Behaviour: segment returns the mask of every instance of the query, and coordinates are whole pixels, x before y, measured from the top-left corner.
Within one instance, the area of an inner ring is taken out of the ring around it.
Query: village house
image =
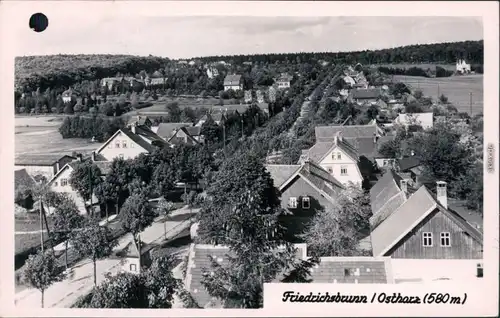
[[[72,100],[76,100],[77,97],[81,95],[80,94],[79,92],[74,90],[71,88],[69,88],[69,89],[63,92],[62,95],[62,99],[64,103],[68,103],[72,101]]]
[[[149,267],[152,263],[151,251],[153,246],[146,244],[143,242],[138,242],[141,248],[139,248],[134,240],[130,240],[132,241],[121,251],[116,254],[122,259],[120,263],[121,267],[121,273],[125,272],[135,274],[139,274],[145,269]]]
[[[351,184],[361,186],[364,179],[360,165],[359,156],[356,149],[343,137],[341,132],[338,132],[332,141],[318,142],[308,150],[303,152],[303,154],[299,160],[300,163],[310,160],[316,163],[342,183],[344,185]]]
[[[301,242],[297,235],[302,233],[307,225],[315,214],[322,209],[332,210],[335,206],[339,196],[344,187],[336,178],[312,161],[308,161],[300,165],[266,165],[266,168],[274,182],[274,186],[280,190],[281,194],[281,206],[291,214],[281,217],[282,224],[287,228],[287,240],[293,242]]]
[[[391,259],[387,257],[321,257],[320,262],[311,269],[309,277],[311,283],[348,284],[393,284],[395,281],[392,274]],[[228,261],[229,248],[221,245],[195,244],[191,244],[189,250],[186,274],[184,284],[197,303],[203,308],[221,308],[222,304],[216,299],[212,298],[202,284],[202,279],[204,272],[211,273],[212,260],[222,265],[226,265]],[[298,260],[304,260],[308,258],[307,244],[295,244],[296,256]],[[280,282],[286,273],[282,273],[272,282]]]
[[[208,67],[206,72],[209,79],[212,79],[218,76],[219,76],[219,72],[217,68],[213,67]]]
[[[152,122],[148,116],[143,116],[139,115],[137,116],[133,116],[129,119],[128,124],[129,125],[135,124],[139,126],[145,126],[151,129],[152,125]]]
[[[152,131],[156,131],[156,134],[160,137],[166,141],[167,141],[174,136],[178,129],[182,128],[183,127],[190,127],[194,125],[191,123],[160,123],[157,127],[153,127]]]
[[[110,78],[103,78],[101,81],[101,85],[102,87],[106,87],[107,85],[108,90],[112,90],[117,84],[121,82],[122,78],[112,77]]]
[[[351,95],[350,98],[355,102],[360,105],[367,104],[372,104],[376,103],[381,96],[381,92],[380,88],[370,88],[368,89],[356,89],[351,91]]]
[[[345,76],[344,75],[343,80],[348,87],[351,88],[356,84],[355,80],[350,76]]]
[[[146,86],[151,86],[164,85],[166,81],[166,79],[162,77],[156,77],[152,78],[149,78],[149,80],[146,84]]]
[[[413,156],[406,156],[396,160],[395,167],[399,174],[407,174],[409,179],[411,179],[413,183],[417,184],[417,185],[421,183],[420,177],[421,177],[423,170],[423,165],[417,157]]]
[[[456,63],[456,72],[463,74],[466,74],[471,73],[471,65],[466,63],[465,59],[458,59]]]
[[[438,195],[434,196],[424,185],[411,194],[407,192],[407,198],[403,200],[402,195],[398,202],[404,201],[399,205],[395,202],[391,203],[391,208],[372,225],[371,238],[373,256],[386,256],[398,259],[465,259],[480,260],[483,256],[483,236],[481,231],[476,227],[468,222],[458,213],[448,207],[447,186],[445,182],[438,181],[436,185]],[[406,183],[400,179],[402,193],[408,191]],[[383,188],[381,194],[388,189]],[[375,211],[374,216],[381,212]]]
[[[154,151],[155,147],[161,147],[168,146],[167,142],[151,130],[146,126],[140,126],[136,124],[132,124],[125,128],[120,129],[103,144],[100,148],[96,150],[96,155],[102,156],[105,160],[110,161],[121,158],[122,159],[132,159],[143,153],[148,154]]]
[[[434,120],[434,116],[432,112],[426,113],[411,113],[399,114],[394,121],[394,124],[403,126],[407,129],[412,126],[419,126],[425,129],[429,129],[433,127]]]
[[[175,129],[175,130],[172,135],[167,141],[169,144],[174,145],[186,144],[187,145],[195,145],[200,143],[200,135],[201,127],[195,127],[189,126],[191,127],[182,127]],[[196,133],[198,138],[195,138],[195,136],[191,135],[191,132]]]
[[[86,201],[79,195],[77,191],[72,188],[70,182],[71,175],[79,161],[82,161],[81,156],[78,160],[68,163],[49,181],[47,185],[51,191],[58,193],[63,193],[65,194],[74,201],[81,215],[85,215],[88,213],[88,209],[92,206],[95,212],[99,212],[98,206],[99,202],[98,198],[93,193],[90,201]],[[54,211],[55,207],[51,207],[44,203],[47,213],[50,214]]]
[[[243,89],[243,84],[241,75],[227,75],[225,78],[223,83],[225,92],[226,91],[229,90],[233,90],[235,91]]]
[[[282,89],[289,88],[292,80],[293,78],[292,76],[286,73],[282,73],[278,78],[276,81],[278,88]]]
[[[28,174],[36,178],[42,176],[49,180],[66,164],[77,159],[76,157],[69,155],[64,155],[59,153],[55,154],[26,154],[20,155],[15,158],[15,164],[14,169],[17,170],[25,169]]]

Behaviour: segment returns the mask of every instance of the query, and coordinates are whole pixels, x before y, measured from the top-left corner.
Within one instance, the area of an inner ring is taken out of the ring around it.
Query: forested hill
[[[120,74],[128,74],[133,76],[141,72],[151,73],[156,71],[168,73],[177,72],[177,62],[166,58],[152,56],[144,57],[125,55],[60,55],[19,57],[15,59],[16,75],[16,91],[67,87],[85,80],[91,81]],[[298,53],[278,54],[200,57],[193,60],[199,62],[192,66],[184,65],[184,67],[200,69],[195,74],[199,77],[203,77],[202,65],[206,63],[215,62],[223,60],[233,66],[232,71],[240,71],[239,67],[245,62],[259,63],[261,68],[268,64],[306,65],[321,61],[352,64],[356,63],[367,64],[432,63],[455,63],[457,58],[465,58],[469,64],[483,64],[483,40],[420,45],[413,45],[387,49],[370,51],[332,53],[328,52],[318,53]]]
[[[152,71],[162,68],[170,59],[152,56],[145,57],[128,55],[119,55],[97,54],[95,55],[62,55],[32,56],[16,57],[15,62],[15,78],[17,87],[40,87],[44,88],[51,87],[68,86],[84,80],[94,80],[114,76],[118,73],[125,74],[135,74],[140,72],[141,70]]]
[[[296,63],[307,62],[311,60],[321,60],[339,63],[383,64],[398,63],[455,63],[458,58],[464,58],[468,63],[475,64],[483,64],[483,54],[484,40],[472,41],[453,42],[432,44],[412,45],[386,49],[376,50],[369,50],[350,52],[340,52],[336,53],[330,52],[302,53],[270,54],[229,56],[214,56],[198,58],[210,62],[214,62],[222,59],[226,61],[238,64],[249,61],[269,63],[282,62],[286,61]]]

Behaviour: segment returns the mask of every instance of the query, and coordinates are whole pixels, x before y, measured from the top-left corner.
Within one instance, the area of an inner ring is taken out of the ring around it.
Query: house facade
[[[62,95],[62,99],[64,103],[68,103],[72,101],[72,100],[78,96],[79,96],[79,93],[70,88],[69,89],[63,92]]]
[[[86,202],[78,193],[78,192],[71,187],[70,181],[71,175],[74,170],[74,166],[79,162],[75,161],[65,165],[47,184],[51,191],[65,194],[74,201],[81,215],[88,214],[87,209],[90,205],[90,202]],[[92,198],[92,205],[97,205],[98,201],[97,197],[93,193]],[[54,210],[55,207],[46,206],[48,214],[51,214]]]
[[[78,158],[68,155],[53,154],[33,155],[28,154],[24,154],[15,158],[15,170],[25,169],[28,174],[33,177],[42,176],[49,180],[65,165],[70,162],[75,160]]]
[[[466,74],[471,72],[471,65],[466,63],[465,59],[458,59],[456,63],[456,70],[457,72],[462,74]]]
[[[310,161],[300,165],[267,165],[266,169],[270,173],[276,188],[280,189],[281,197],[281,206],[289,212],[289,215],[281,216],[281,221],[287,230],[287,240],[294,242],[302,242],[298,235],[302,233],[316,213],[322,209],[333,210],[340,194],[344,187],[340,182],[317,164]]]
[[[168,145],[166,141],[145,126],[139,126],[134,124],[126,128],[120,129],[103,144],[100,148],[96,150],[96,155],[103,157],[106,161],[111,161],[115,159],[132,159],[143,153],[147,154],[153,152],[156,147],[162,147]]]
[[[483,236],[479,229],[468,222],[456,212],[448,208],[446,188],[446,183],[437,181],[437,197],[433,196],[425,186],[421,187],[384,220],[372,230],[371,236],[373,255],[378,256],[385,256],[400,259],[483,259]]]
[[[226,91],[229,90],[233,90],[235,91],[243,89],[243,84],[241,75],[227,75],[225,78],[223,83],[225,92]]]
[[[281,74],[279,78],[276,81],[277,85],[279,89],[284,89],[289,88],[291,84],[292,78],[293,77],[288,74],[284,73],[285,74]]]

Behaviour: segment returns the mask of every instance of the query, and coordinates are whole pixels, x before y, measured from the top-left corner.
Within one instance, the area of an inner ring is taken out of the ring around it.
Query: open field
[[[456,65],[454,64],[431,64],[427,63],[421,64],[415,64],[404,63],[400,64],[373,64],[369,66],[374,67],[386,67],[391,68],[408,69],[414,67],[420,68],[426,70],[430,68],[431,70],[438,66],[450,71],[455,71],[456,69]]]
[[[461,112],[470,112],[470,93],[472,93],[472,111],[474,115],[483,111],[483,75],[479,75],[456,76],[441,78],[428,78],[399,75],[394,75],[394,81],[402,82],[410,85],[412,89],[420,89],[424,95],[437,99],[439,95],[444,94],[453,105]]]
[[[89,153],[99,147],[103,143],[93,143],[86,139],[73,138],[71,139],[63,139],[57,130],[61,124],[63,117],[43,116],[36,117],[26,116],[15,117],[15,152],[17,156],[26,153],[34,154],[51,153],[70,153],[74,151],[85,153]]]

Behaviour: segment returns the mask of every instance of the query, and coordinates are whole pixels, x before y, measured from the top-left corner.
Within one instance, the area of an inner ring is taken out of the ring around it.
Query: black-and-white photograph
[[[263,308],[264,283],[394,284],[442,284],[481,281],[483,277],[483,134],[484,38],[482,17],[403,16],[296,16],[174,16],[148,17],[107,14],[57,17],[34,11],[16,45],[14,101],[15,119],[14,199],[15,225],[15,306],[21,308]]]

